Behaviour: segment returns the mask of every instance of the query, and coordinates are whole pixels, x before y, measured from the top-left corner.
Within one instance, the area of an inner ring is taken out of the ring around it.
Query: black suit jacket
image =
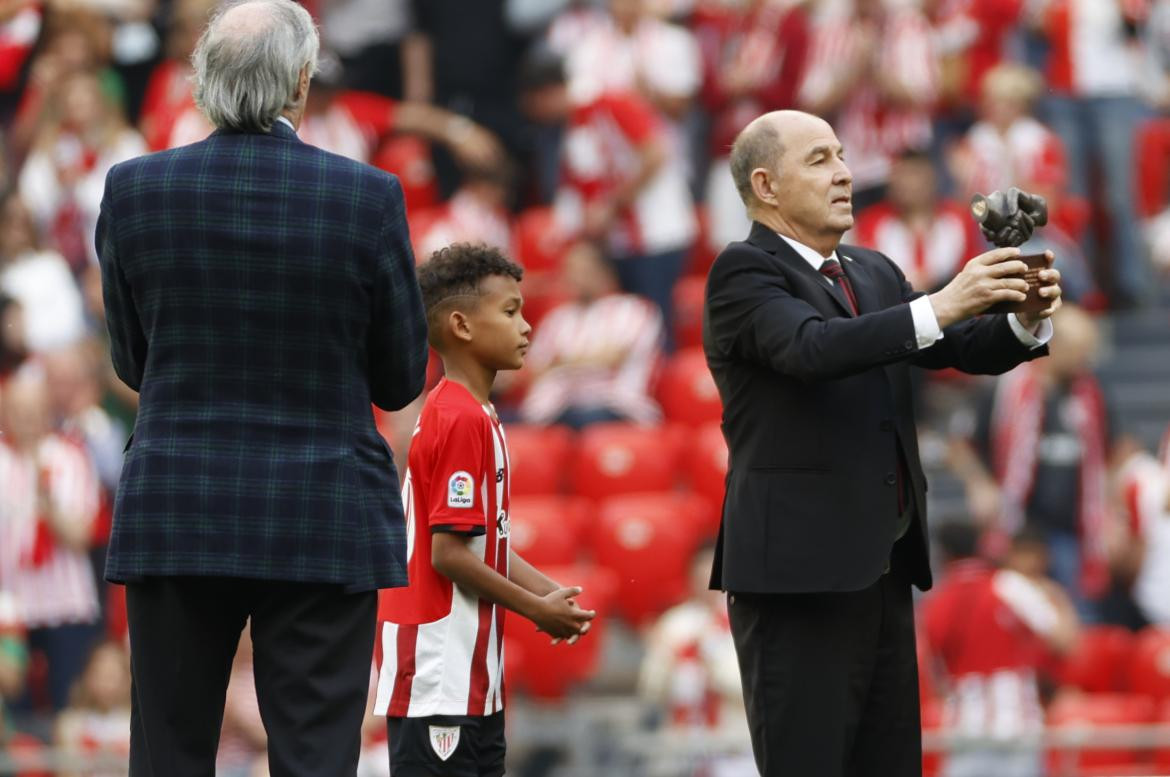
[[[926,482],[919,459],[909,371],[911,364],[934,369],[954,367],[968,373],[997,374],[1048,352],[1046,347],[1029,349],[1018,341],[1005,316],[984,316],[945,328],[943,340],[920,352],[908,303],[917,296],[891,259],[871,250],[843,245],[837,249],[857,298],[860,316],[853,316],[843,295],[772,230],[756,222],[746,242],[730,243],[713,264],[707,283],[703,332],[704,351],[723,403],[723,430],[730,454],[726,493],[711,586],[728,591],[771,593],[861,590],[877,580],[889,561],[898,519],[897,464],[900,447],[910,478],[908,489],[917,519],[908,532],[905,559],[913,582],[924,590],[932,585],[927,552],[925,497]]]

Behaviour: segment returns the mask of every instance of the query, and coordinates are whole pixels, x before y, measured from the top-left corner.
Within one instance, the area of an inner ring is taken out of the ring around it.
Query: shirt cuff
[[[1009,313],[1007,317],[1010,327],[1020,343],[1031,349],[1041,347],[1049,342],[1053,334],[1053,325],[1050,319],[1042,319],[1035,333],[1028,331],[1019,321],[1015,313]]]
[[[942,339],[944,335],[939,325],[928,296],[924,295],[912,300],[909,304],[912,315],[918,348],[920,350],[927,348]]]

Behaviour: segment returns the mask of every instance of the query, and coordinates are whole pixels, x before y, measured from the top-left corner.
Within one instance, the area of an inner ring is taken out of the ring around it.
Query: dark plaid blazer
[[[399,183],[393,176],[302,143],[290,127],[278,121],[270,134],[218,131],[202,142],[120,163],[109,172],[96,233],[113,361],[118,377],[140,392],[140,405],[116,498],[106,577],[113,582],[152,576],[223,576],[342,584],[351,592],[406,584],[403,509],[391,452],[375,428],[370,402],[388,410],[402,408],[422,391],[427,355],[426,328]]]

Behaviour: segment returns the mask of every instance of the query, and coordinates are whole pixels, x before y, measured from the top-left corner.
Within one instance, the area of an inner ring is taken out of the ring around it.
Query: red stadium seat
[[[43,771],[32,769],[32,765],[49,755],[49,748],[37,738],[31,735],[17,732],[7,738],[6,748],[0,748],[3,753],[14,762],[16,777],[52,777],[56,772],[48,770]]]
[[[439,201],[439,192],[428,144],[417,137],[402,135],[387,139],[374,154],[371,164],[399,177],[408,213],[412,214],[418,210],[434,207]]]
[[[584,591],[577,601],[583,608],[596,610],[597,614],[589,633],[574,645],[552,645],[548,635],[537,631],[529,620],[510,612],[505,621],[505,657],[506,687],[511,691],[518,689],[541,699],[561,699],[570,687],[591,677],[597,671],[603,639],[618,584],[612,572],[592,566],[546,567],[543,572],[553,579],[565,585],[580,585]]]
[[[1149,723],[1154,721],[1156,708],[1153,700],[1147,696],[1123,694],[1068,694],[1058,698],[1049,709],[1048,724],[1052,730],[1074,728],[1106,729],[1110,727]],[[1143,774],[1150,766],[1148,752],[1134,747],[1105,746],[1080,749],[1079,755],[1055,747],[1049,754],[1051,774],[1069,774],[1067,766],[1075,764],[1079,774],[1106,775]]]
[[[706,499],[715,507],[721,506],[724,498],[726,477],[728,466],[728,450],[719,422],[712,422],[698,428],[689,439],[686,460],[688,478],[691,488]]]
[[[1129,679],[1127,675],[1136,642],[1131,632],[1121,627],[1113,626],[1092,626],[1085,629],[1074,652],[1066,658],[1059,672],[1061,682],[1091,693],[1114,693],[1128,690]]]
[[[589,503],[582,499],[558,495],[539,496],[512,496],[510,509],[511,547],[527,561],[539,568],[554,565],[575,564],[585,544],[586,526],[589,519]]]
[[[573,432],[565,427],[515,424],[509,424],[505,430],[512,476],[511,492],[512,496],[557,494],[561,492],[566,484],[573,440]]]
[[[1138,635],[1132,661],[1129,680],[1131,693],[1148,695],[1159,701],[1170,699],[1170,629],[1160,629],[1156,627],[1148,627]]]
[[[639,626],[689,595],[689,563],[701,540],[711,533],[703,528],[710,526],[709,507],[704,499],[692,494],[668,491],[618,496],[604,501],[599,507],[594,539],[594,554],[598,564],[615,572],[619,581],[618,611],[631,623]]]
[[[1155,753],[1155,772],[1159,774],[1170,774],[1170,744],[1165,744],[1157,749]],[[1159,722],[1170,730],[1170,698],[1162,704]]]
[[[652,491],[667,491],[675,486],[681,438],[669,428],[656,428],[620,423],[591,425],[580,434],[572,469],[573,489],[578,495],[593,499],[602,499],[613,495]]]
[[[667,420],[694,426],[721,419],[722,405],[715,382],[707,366],[702,349],[692,348],[676,353],[667,363],[659,382],[658,396]]]
[[[533,273],[554,272],[560,269],[562,257],[567,245],[567,237],[557,224],[551,207],[533,207],[523,212],[517,217],[515,228],[516,258],[525,269]]]
[[[677,281],[672,292],[674,311],[674,320],[673,324],[676,343],[679,348],[702,347],[702,319],[706,282],[704,277],[686,276]]]
[[[1140,215],[1146,218],[1155,216],[1170,203],[1168,185],[1170,181],[1170,119],[1160,117],[1145,121],[1138,127],[1135,138],[1135,152],[1137,195],[1135,204]]]

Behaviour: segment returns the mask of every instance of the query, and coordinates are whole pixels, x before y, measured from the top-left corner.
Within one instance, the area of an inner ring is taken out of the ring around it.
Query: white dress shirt
[[[916,298],[909,303],[919,350],[928,348],[944,336],[928,296],[923,295]],[[1008,318],[1009,325],[1019,341],[1026,346],[1033,349],[1045,344],[1052,338],[1053,326],[1049,319],[1042,319],[1035,332],[1028,331],[1019,321],[1015,313],[1009,313]],[[834,260],[840,262],[840,258],[835,250],[827,259],[814,249],[782,234],[776,233],[789,245],[815,270],[819,271],[824,262]],[[822,276],[828,285],[835,286],[834,282],[826,276]],[[849,257],[844,257],[846,261],[853,262]]]

